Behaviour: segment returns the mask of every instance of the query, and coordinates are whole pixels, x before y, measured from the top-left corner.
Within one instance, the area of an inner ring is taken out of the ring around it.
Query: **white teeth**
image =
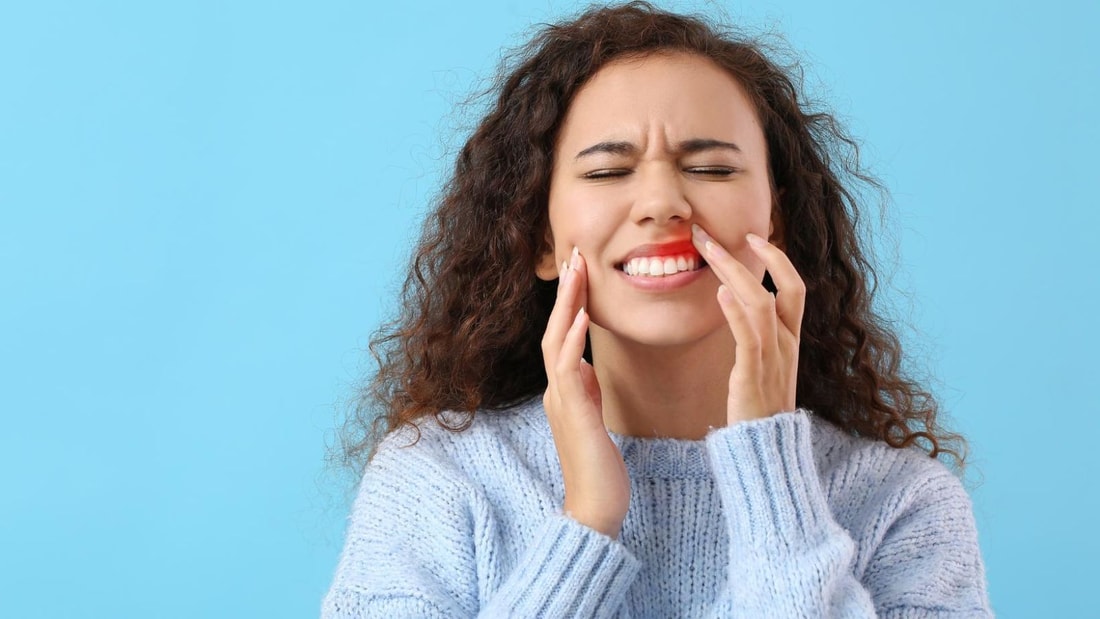
[[[685,271],[694,271],[698,263],[695,255],[685,254],[685,255],[665,257],[646,257],[634,258],[623,264],[622,268],[627,275],[647,277],[660,277],[674,274]]]

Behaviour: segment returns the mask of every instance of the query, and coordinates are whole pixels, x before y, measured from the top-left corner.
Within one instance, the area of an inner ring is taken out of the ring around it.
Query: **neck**
[[[624,341],[593,324],[590,331],[594,366],[600,386],[604,421],[609,430],[628,436],[674,438],[694,440],[702,439],[712,427],[726,426],[729,377],[733,366],[734,341],[728,330],[720,330],[701,341],[677,346],[655,347]]]

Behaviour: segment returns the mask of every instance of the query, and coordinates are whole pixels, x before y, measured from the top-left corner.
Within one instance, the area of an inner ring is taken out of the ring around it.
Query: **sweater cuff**
[[[807,412],[801,409],[791,412],[779,413],[767,418],[743,422],[713,430],[706,438],[708,456],[729,521],[731,539],[770,552],[798,547],[825,537],[832,523],[832,517],[817,474],[812,445],[812,423]]]
[[[549,517],[537,533],[519,566],[491,601],[489,616],[562,616],[613,617],[623,603],[626,593],[640,570],[639,562],[622,543],[559,513]]]

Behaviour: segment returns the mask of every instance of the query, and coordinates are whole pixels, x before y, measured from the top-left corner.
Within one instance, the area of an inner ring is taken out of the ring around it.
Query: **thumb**
[[[581,377],[586,393],[597,409],[602,413],[602,399],[600,387],[593,366],[582,358],[580,370]]]

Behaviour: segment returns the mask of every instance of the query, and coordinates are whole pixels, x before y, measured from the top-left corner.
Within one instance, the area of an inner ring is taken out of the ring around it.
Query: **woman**
[[[986,616],[990,614],[970,502],[958,479],[935,458],[960,439],[938,428],[933,398],[899,372],[900,345],[871,310],[870,269],[855,231],[856,194],[839,180],[848,172],[840,147],[850,143],[829,116],[803,111],[791,79],[751,43],[722,34],[703,22],[635,4],[590,11],[573,21],[549,27],[530,43],[523,60],[502,82],[496,102],[459,155],[452,181],[427,225],[405,290],[403,315],[374,340],[381,364],[368,400],[382,407],[381,426],[368,433],[365,416],[349,421],[347,453],[352,461],[369,456],[338,570],[322,612],[329,617]]]

